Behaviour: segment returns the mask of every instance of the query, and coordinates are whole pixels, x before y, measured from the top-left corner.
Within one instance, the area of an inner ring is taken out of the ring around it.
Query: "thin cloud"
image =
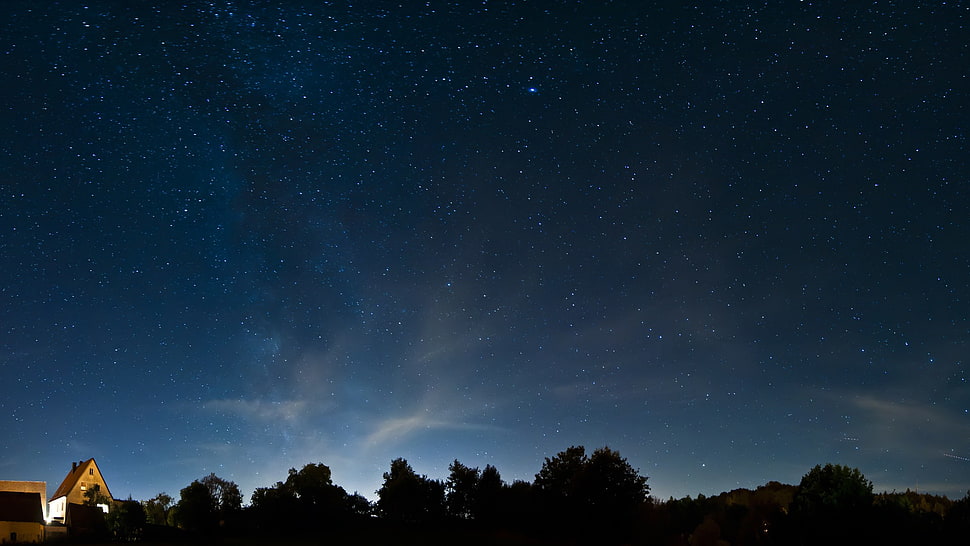
[[[288,422],[293,422],[307,415],[309,411],[309,404],[304,400],[267,401],[259,400],[229,399],[218,399],[206,402],[203,407],[207,410],[235,415],[248,419],[262,421],[275,421],[282,420]]]
[[[492,430],[496,427],[484,425],[462,422],[440,418],[429,411],[422,409],[410,416],[389,418],[379,421],[372,432],[363,439],[362,444],[366,448],[371,449],[391,443],[399,443],[416,434],[440,429],[457,430]]]

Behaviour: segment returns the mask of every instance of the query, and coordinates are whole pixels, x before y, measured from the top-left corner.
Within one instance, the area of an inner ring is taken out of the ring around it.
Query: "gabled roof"
[[[83,476],[87,475],[88,471],[92,466],[97,469],[98,474],[101,475],[100,470],[92,457],[91,459],[77,463],[76,466],[72,464],[72,469],[67,475],[55,491],[50,500],[52,501],[60,497],[67,496],[74,488]],[[112,499],[111,494],[105,481],[105,495]]]
[[[35,492],[5,492],[0,492],[0,521],[44,523],[43,504],[43,500],[40,494]]]

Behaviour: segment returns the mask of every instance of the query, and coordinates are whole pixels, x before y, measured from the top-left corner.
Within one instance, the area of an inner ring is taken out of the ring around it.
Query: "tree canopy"
[[[376,505],[380,514],[390,520],[408,523],[431,521],[442,518],[445,512],[445,487],[442,482],[430,479],[426,476],[417,474],[404,458],[398,458],[391,461],[390,470],[383,474],[384,482],[378,492],[379,499]]]
[[[858,469],[831,463],[824,466],[817,465],[801,478],[790,507],[791,541],[808,544],[821,543],[854,543],[865,538],[871,529],[873,516],[873,485]]]
[[[166,493],[162,492],[151,499],[144,501],[143,506],[146,517],[148,523],[155,525],[164,526],[169,524],[168,516],[174,500],[171,496]]]
[[[831,463],[824,466],[817,465],[802,477],[792,503],[791,511],[796,514],[811,516],[838,511],[855,511],[872,506],[874,496],[872,482],[865,478],[859,469]]]
[[[546,519],[561,529],[580,527],[582,531],[591,532],[609,533],[623,533],[617,523],[631,520],[632,516],[648,499],[649,489],[646,477],[641,475],[618,452],[606,447],[596,449],[591,456],[587,457],[584,446],[572,446],[550,458],[546,458],[542,467],[535,477],[535,487],[544,500],[547,512]]]
[[[552,458],[546,458],[542,467],[535,477],[535,485],[538,490],[554,496],[570,500],[586,507],[595,506],[606,506],[613,508],[637,506],[648,498],[649,488],[646,482],[648,478],[639,474],[618,452],[606,447],[596,449],[590,457],[586,457],[585,448],[581,446],[573,446],[561,452]]]
[[[450,542],[461,543],[508,533],[530,539],[601,544],[719,544],[876,544],[958,543],[970,528],[970,494],[960,502],[921,492],[872,494],[872,484],[858,469],[830,464],[809,469],[798,486],[770,482],[753,490],[740,488],[711,497],[702,495],[664,502],[648,498],[647,479],[616,451],[604,446],[588,454],[583,446],[572,446],[546,459],[532,482],[519,480],[506,485],[495,466],[471,467],[454,459],[444,482],[417,473],[404,457],[392,460],[374,505],[357,493],[350,495],[334,482],[329,466],[313,462],[298,470],[290,468],[284,481],[253,491],[251,505],[238,512],[246,516],[225,520],[223,510],[236,511],[235,484],[212,474],[194,481],[180,491],[180,501],[168,510],[171,521],[186,531],[242,531],[311,538],[323,532],[338,542],[343,539],[382,542],[396,539],[434,542],[446,536]],[[132,501],[114,501],[111,529],[119,540],[136,540],[145,532],[160,533],[154,537],[177,536],[181,531],[143,525],[145,515],[153,522],[163,521],[172,497],[162,494],[144,503],[146,514]]]
[[[194,481],[180,491],[180,500],[171,510],[171,516],[175,524],[181,528],[191,531],[202,532],[208,532],[226,523],[226,519],[234,517],[241,511],[241,494],[238,487],[234,482],[220,478],[213,473]]]
[[[215,503],[211,496],[208,488],[199,481],[195,480],[180,491],[180,499],[173,509],[173,520],[177,526],[188,531],[197,532],[207,531],[214,527]]]

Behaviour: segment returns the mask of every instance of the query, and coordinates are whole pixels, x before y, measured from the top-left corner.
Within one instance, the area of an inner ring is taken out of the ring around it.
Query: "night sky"
[[[468,1],[464,2],[48,2],[27,0],[0,4],[0,479],[47,480],[50,495],[76,460],[96,457],[114,497],[148,498],[213,472],[250,492],[285,478],[287,469],[318,461],[331,466],[335,483],[373,499],[392,458],[405,457],[419,473],[444,479],[454,458],[470,466],[496,465],[505,480],[532,479],[545,459],[572,445],[615,448],[646,476],[656,497],[708,494],[775,481],[795,483],[814,465],[830,462],[858,467],[881,490],[913,488],[960,498],[970,489],[970,240],[967,130],[970,101],[970,8],[959,2],[683,2]]]

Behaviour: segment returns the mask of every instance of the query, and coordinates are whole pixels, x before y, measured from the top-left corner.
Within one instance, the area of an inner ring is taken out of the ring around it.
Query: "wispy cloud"
[[[873,415],[885,421],[906,423],[937,422],[947,419],[945,415],[931,406],[887,400],[868,395],[855,397],[854,404],[859,408],[873,412]]]
[[[928,428],[937,429],[944,429],[950,431],[960,431],[965,434],[970,434],[970,426],[964,420],[955,418],[952,412],[932,404],[895,401],[868,395],[861,395],[853,398],[853,404],[858,408],[865,411],[871,423],[890,429],[895,429],[915,431],[924,431]]]
[[[454,430],[492,430],[496,427],[487,425],[472,423],[447,418],[428,410],[422,409],[409,416],[403,417],[392,417],[381,420],[376,423],[372,432],[367,435],[361,442],[365,448],[371,449],[394,443],[402,442],[417,434],[430,431],[443,429]]]
[[[861,426],[859,434],[863,439],[867,437],[886,449],[894,449],[925,460],[935,460],[944,458],[943,452],[947,449],[965,445],[964,439],[970,436],[970,425],[955,417],[951,412],[932,404],[897,401],[869,395],[860,395],[852,398],[852,404],[864,413],[859,422]]]
[[[293,422],[305,416],[309,410],[309,406],[306,400],[295,400],[273,401],[237,399],[217,399],[206,402],[203,407],[207,410],[235,415],[248,419],[263,421],[275,421],[282,420],[288,422]]]

